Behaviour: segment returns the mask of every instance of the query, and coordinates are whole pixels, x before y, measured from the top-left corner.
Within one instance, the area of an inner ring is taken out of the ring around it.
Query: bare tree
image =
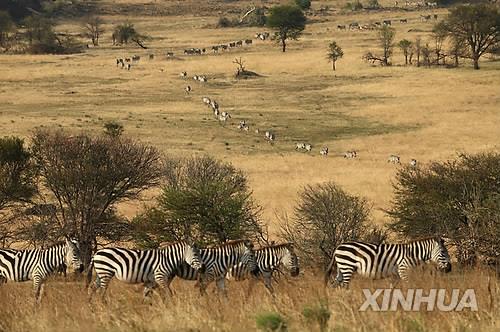
[[[415,46],[415,51],[417,59],[417,67],[420,67],[420,59],[422,50],[421,39],[420,37],[417,37],[414,44]]]
[[[103,21],[99,16],[90,16],[85,19],[84,27],[85,33],[87,37],[91,39],[93,46],[98,46],[99,44],[99,39],[102,34],[105,30],[102,26],[104,22]]]
[[[115,205],[124,200],[138,198],[143,191],[159,184],[162,168],[159,154],[156,149],[127,139],[104,136],[91,137],[84,134],[72,136],[62,131],[53,131],[39,130],[32,136],[32,156],[42,179],[46,199],[54,204],[57,210],[53,217],[53,222],[66,233],[74,233],[79,237],[84,265],[88,266],[92,254],[96,249],[98,239],[111,240],[120,240],[128,233],[127,226],[116,214]]]
[[[370,51],[366,53],[363,57],[366,61],[369,61],[373,63],[377,60],[381,65],[386,66],[391,65],[389,60],[392,55],[394,46],[394,39],[396,34],[395,29],[385,25],[378,30],[378,38],[380,45],[382,49],[382,55],[380,56],[376,55]]]
[[[245,72],[245,62],[241,57],[239,58],[234,58],[236,59],[232,62],[238,66],[236,76],[240,75],[240,74]]]

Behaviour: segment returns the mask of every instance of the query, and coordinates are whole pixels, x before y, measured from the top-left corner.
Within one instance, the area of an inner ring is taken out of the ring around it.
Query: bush
[[[124,130],[124,129],[123,125],[117,122],[113,121],[109,121],[104,124],[104,131],[106,135],[113,137],[117,137],[121,136]]]
[[[220,243],[230,239],[251,238],[257,239],[261,235],[262,229],[259,221],[260,207],[253,202],[246,178],[242,172],[231,165],[206,156],[193,158],[169,161],[164,175],[166,183],[163,187],[155,207],[148,208],[141,214],[135,218],[134,223],[137,227],[136,242],[143,247],[156,247],[162,242],[168,242],[182,240],[188,238],[193,239],[204,245]]]
[[[392,229],[409,238],[440,235],[446,235],[457,248],[457,257],[459,262],[467,264],[473,264],[479,261],[498,264],[500,260],[500,201],[500,153],[482,153],[475,155],[462,154],[455,160],[434,163],[417,169],[407,168],[400,169],[396,178],[393,206],[388,212],[393,219]]]
[[[345,9],[353,11],[358,11],[363,9],[363,7],[362,3],[358,0],[355,0],[357,1],[350,3],[352,2],[347,2],[345,6]]]
[[[312,325],[317,324],[319,327],[319,331],[323,332],[327,331],[328,326],[328,322],[331,316],[331,313],[326,302],[324,301],[320,301],[319,305],[307,306],[303,309],[302,314],[308,323],[308,324]]]
[[[309,0],[295,0],[296,5],[298,6],[303,10],[309,9],[311,6],[311,1]]]
[[[234,26],[234,22],[228,18],[226,17],[220,17],[217,23],[217,27],[219,28],[223,28],[230,27]]]
[[[364,238],[368,232],[367,220],[370,209],[365,199],[348,194],[333,182],[312,186],[308,186],[300,193],[298,205],[295,209],[293,218],[289,221],[286,217],[281,219],[281,236],[290,242],[294,243],[303,261],[307,263],[326,266],[329,262],[336,247],[343,242],[351,240],[359,240]]]
[[[266,19],[265,12],[264,8],[260,7],[255,9],[252,13],[247,16],[240,25],[247,26],[252,26],[261,27],[266,25]]]
[[[256,324],[258,329],[266,332],[277,331],[287,331],[287,325],[285,319],[278,313],[270,312],[268,313],[259,314],[256,318]]]
[[[378,0],[369,0],[368,3],[367,8],[372,9],[377,9],[381,8],[380,4],[379,4]]]

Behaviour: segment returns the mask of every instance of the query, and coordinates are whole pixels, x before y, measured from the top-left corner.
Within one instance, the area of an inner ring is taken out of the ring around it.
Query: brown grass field
[[[100,46],[75,55],[0,55],[0,134],[28,137],[36,127],[63,128],[70,131],[99,132],[106,121],[116,120],[125,125],[125,134],[156,146],[165,153],[186,156],[206,153],[232,163],[247,173],[256,201],[264,207],[263,217],[272,232],[277,230],[276,213],[292,213],[298,192],[304,185],[333,180],[352,193],[367,197],[373,206],[372,220],[379,225],[389,221],[382,209],[390,207],[393,180],[397,167],[386,162],[390,154],[399,154],[404,164],[415,158],[422,163],[453,158],[460,152],[498,151],[500,147],[500,62],[487,57],[482,59],[480,71],[474,71],[468,62],[458,69],[405,67],[403,55],[396,48],[391,68],[371,66],[360,59],[365,51],[377,49],[375,31],[337,31],[337,24],[364,23],[392,19],[397,32],[396,40],[420,37],[429,42],[433,22],[420,22],[420,14],[438,14],[440,19],[446,15],[446,9],[404,11],[400,9],[346,13],[341,12],[344,1],[313,1],[313,9],[328,5],[333,9],[327,15],[313,17],[300,40],[291,42],[285,54],[273,42],[254,40],[254,45],[215,55],[183,56],[183,48],[203,47],[251,37],[267,28],[215,28],[219,15],[232,8],[246,8],[260,1],[181,1],[99,0],[105,10],[106,32]],[[108,305],[96,303],[89,306],[81,282],[49,281],[42,307],[34,308],[29,284],[8,284],[0,287],[0,331],[239,331],[256,330],[255,315],[264,311],[278,311],[288,319],[290,331],[316,330],[301,318],[302,307],[326,298],[332,313],[330,331],[500,331],[499,281],[494,275],[489,283],[487,271],[455,271],[446,276],[434,275],[414,276],[411,285],[416,287],[475,288],[479,304],[479,312],[361,313],[357,309],[362,303],[362,287],[389,287],[389,281],[356,281],[348,291],[324,290],[319,277],[307,270],[299,279],[282,280],[275,303],[260,286],[254,295],[245,300],[245,288],[231,282],[228,301],[212,296],[201,299],[190,283],[176,281],[177,296],[165,303],[156,297],[153,306],[141,303],[142,293],[138,287],[113,284]],[[111,46],[110,34],[113,26],[127,20],[134,23],[139,31],[150,34],[149,49]],[[231,112],[232,120],[222,127],[201,100],[202,95],[215,98],[223,111]],[[335,74],[326,58],[326,47],[333,39],[341,45],[346,56],[338,62]],[[235,57],[243,57],[247,68],[263,76],[255,79],[235,80]],[[141,54],[141,61],[129,71],[116,68],[115,58]],[[72,33],[81,33],[80,23],[75,20],[61,20],[56,30]],[[178,77],[184,69],[189,75],[204,74],[210,80],[204,84]],[[294,151],[295,142],[311,142],[314,150],[309,154]],[[142,203],[130,202],[122,206],[122,213],[132,217]],[[278,138],[273,146],[264,140],[264,130],[273,130]],[[347,160],[341,157],[350,148],[358,151],[359,159]],[[241,132],[235,127],[243,118],[251,125],[248,133]],[[331,153],[326,159],[319,155],[319,147],[327,145]],[[166,60],[166,51],[174,51],[177,58]],[[194,90],[188,96],[183,90],[188,83]],[[380,1],[384,6],[393,6],[393,1]],[[408,18],[408,24],[399,24],[399,18]],[[152,8],[166,16],[151,15]],[[264,1],[269,7],[280,1]],[[148,61],[149,52],[157,56]]]

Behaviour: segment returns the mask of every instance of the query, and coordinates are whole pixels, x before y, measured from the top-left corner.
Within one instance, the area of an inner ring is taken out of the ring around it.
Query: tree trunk
[[[408,65],[408,56],[409,55],[405,54],[405,65]]]
[[[455,67],[459,67],[459,58],[457,54],[455,56]]]
[[[286,50],[286,39],[283,38],[282,41],[282,52],[285,52]]]
[[[336,65],[335,61],[332,61],[332,68],[334,72],[336,69]]]
[[[477,70],[481,69],[479,67],[479,56],[477,54],[473,54],[474,69]]]

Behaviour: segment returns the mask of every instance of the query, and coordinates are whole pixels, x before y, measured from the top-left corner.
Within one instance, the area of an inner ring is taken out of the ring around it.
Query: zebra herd
[[[100,249],[93,256],[87,274],[86,282],[90,300],[96,291],[103,297],[113,276],[124,283],[144,285],[143,298],[147,299],[155,288],[161,288],[165,294],[173,295],[170,286],[175,277],[185,280],[196,281],[201,294],[206,294],[206,288],[211,282],[215,282],[218,290],[226,294],[225,279],[235,281],[250,280],[248,295],[250,295],[256,280],[260,277],[270,294],[274,296],[274,289],[272,285],[273,274],[285,267],[292,277],[298,277],[300,270],[298,259],[292,243],[274,244],[257,249],[249,239],[228,241],[218,246],[200,249],[194,243],[178,242],[156,249],[142,250],[113,247]],[[324,277],[325,284],[333,283],[341,287],[348,287],[354,272],[366,278],[379,279],[392,276],[408,282],[408,270],[421,264],[430,262],[435,263],[440,271],[447,273],[451,271],[451,261],[443,239],[439,237],[433,237],[402,244],[375,244],[356,241],[342,243],[335,250]],[[0,249],[0,285],[10,280],[18,282],[32,280],[36,302],[40,301],[44,282],[50,274],[66,269],[82,271],[82,262],[77,241],[68,239],[63,243],[57,244],[47,249],[20,250],[8,249]],[[91,283],[94,270],[95,282]]]
[[[349,30],[353,31],[358,30],[375,30],[380,28],[383,26],[392,26],[393,22],[398,22],[401,24],[407,24],[409,19],[405,18],[403,19],[391,20],[387,19],[382,21],[372,22],[374,23],[361,24],[358,22],[352,22],[348,24],[337,24],[337,30]],[[438,14],[429,14],[427,15],[420,15],[420,21],[426,22],[431,20],[431,18],[438,20]]]

